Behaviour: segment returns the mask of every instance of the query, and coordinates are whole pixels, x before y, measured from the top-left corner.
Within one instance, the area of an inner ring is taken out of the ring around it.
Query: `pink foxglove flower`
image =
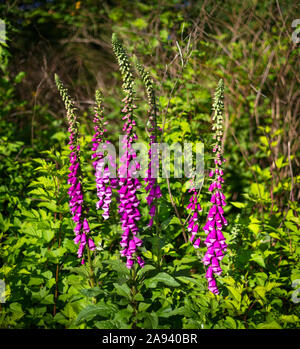
[[[210,172],[208,176],[212,178],[212,182],[209,188],[211,195],[211,200],[212,205],[208,213],[206,223],[203,228],[207,236],[204,242],[207,247],[207,251],[203,259],[203,263],[209,267],[206,272],[206,276],[208,283],[208,288],[212,293],[217,294],[219,293],[214,275],[221,275],[222,271],[220,264],[225,252],[227,251],[227,246],[222,231],[223,227],[227,225],[227,221],[224,216],[225,197],[222,191],[222,185],[224,181],[222,177],[223,174],[222,165],[225,160],[222,155],[223,117],[222,112],[224,107],[223,102],[223,94],[224,88],[223,81],[220,79],[216,92],[213,107],[214,111],[213,122],[213,129],[215,132],[215,136],[216,141],[213,146],[214,160],[214,167]]]
[[[162,196],[159,184],[157,182],[157,173],[159,166],[159,157],[157,153],[152,154],[152,145],[157,142],[157,134],[159,129],[157,126],[157,109],[156,102],[155,93],[152,80],[148,72],[139,64],[137,64],[137,68],[145,86],[148,98],[148,103],[149,107],[148,112],[148,124],[147,122],[149,136],[150,140],[150,148],[148,153],[149,157],[149,161],[148,165],[147,174],[145,180],[147,184],[145,189],[148,194],[146,198],[149,209],[149,214],[151,218],[149,222],[149,226],[151,227],[157,214],[157,200]]]
[[[81,263],[84,264],[84,260],[83,256],[86,245],[91,250],[95,250],[95,245],[92,239],[86,237],[90,232],[90,228],[86,216],[87,210],[84,203],[84,196],[82,184],[83,181],[81,169],[80,150],[78,128],[78,122],[75,114],[75,110],[73,102],[69,96],[67,91],[56,74],[55,79],[57,87],[64,102],[67,112],[67,119],[69,127],[68,129],[69,133],[69,143],[70,154],[69,156],[71,165],[69,168],[68,182],[70,185],[68,192],[70,200],[69,205],[72,218],[75,223],[74,231],[75,235],[74,242],[79,245],[77,255],[78,253],[78,258],[82,259]]]
[[[96,208],[103,210],[102,216],[105,220],[109,218],[109,211],[110,205],[112,198],[112,189],[116,188],[117,184],[117,180],[112,177],[108,164],[106,164],[104,156],[105,150],[110,143],[106,138],[105,134],[107,130],[105,127],[108,122],[104,121],[103,115],[102,98],[100,90],[96,90],[95,97],[96,100],[95,115],[93,120],[95,133],[92,140],[93,144],[92,148],[93,154],[92,153],[93,165],[95,169],[96,184],[98,200],[96,204]],[[109,162],[114,169],[116,166],[115,162],[111,155],[108,154]]]
[[[195,188],[195,186],[191,185],[193,186],[189,189],[189,193],[191,193],[191,195],[189,203],[187,206],[187,210],[190,211],[189,216],[190,217],[188,221],[188,227],[187,229],[190,234],[190,236],[189,241],[193,244],[194,248],[198,249],[200,247],[200,243],[201,241],[199,236],[198,235],[197,237],[199,228],[198,215],[201,210],[202,212],[201,206],[198,199],[198,194]]]
[[[123,89],[126,96],[122,101],[125,105],[122,109],[124,123],[123,130],[125,134],[122,140],[122,146],[124,153],[120,160],[120,165],[118,170],[119,188],[119,199],[120,197],[119,210],[123,232],[120,244],[122,248],[121,252],[121,256],[126,258],[126,265],[129,269],[133,267],[135,261],[143,268],[144,262],[138,253],[138,247],[142,246],[142,241],[138,237],[139,230],[136,222],[140,219],[141,215],[138,208],[139,202],[137,195],[137,191],[142,186],[136,177],[139,164],[135,161],[136,155],[134,150],[132,144],[138,138],[135,132],[135,122],[133,112],[135,108],[133,97],[134,93],[133,86],[133,76],[131,72],[129,60],[125,51],[121,43],[115,34],[112,35],[112,44],[114,52],[118,61],[123,81]]]

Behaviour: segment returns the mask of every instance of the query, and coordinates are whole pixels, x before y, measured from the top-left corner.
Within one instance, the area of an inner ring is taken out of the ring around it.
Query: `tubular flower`
[[[193,186],[189,189],[189,193],[191,193],[191,197],[190,198],[189,203],[187,206],[187,210],[190,210],[189,218],[188,223],[188,227],[187,229],[190,233],[190,237],[189,239],[191,243],[193,243],[194,248],[198,249],[200,246],[201,239],[197,236],[199,228],[198,217],[198,212],[202,211],[198,198],[198,194],[195,188],[195,186]]]
[[[158,154],[152,154],[152,145],[157,142],[157,130],[158,132],[156,114],[157,110],[156,103],[155,93],[152,80],[148,72],[139,64],[137,64],[137,68],[140,75],[145,86],[148,99],[148,103],[149,107],[148,112],[148,121],[147,125],[149,134],[150,142],[150,148],[148,153],[149,159],[147,175],[144,181],[148,183],[145,189],[148,194],[146,198],[148,205],[151,218],[149,222],[150,228],[153,224],[157,211],[156,203],[157,199],[161,197],[161,191],[156,179],[153,175],[153,170],[157,171],[159,164]]]
[[[92,140],[93,143],[92,148],[93,153],[91,158],[96,160],[93,163],[95,171],[97,194],[99,200],[96,204],[96,209],[102,209],[103,211],[102,215],[105,220],[109,218],[109,211],[112,195],[112,189],[116,187],[118,181],[114,178],[110,178],[111,176],[110,170],[108,165],[105,165],[104,153],[105,149],[110,142],[106,138],[105,134],[107,130],[106,131],[105,125],[107,125],[107,122],[103,120],[103,116],[102,97],[100,90],[96,90],[95,97],[96,100],[95,115],[93,120],[95,133]],[[114,159],[109,155],[109,158],[111,166],[115,167]],[[100,145],[102,149],[99,150]]]
[[[207,235],[205,242],[204,242],[208,249],[203,259],[203,263],[208,266],[206,276],[208,283],[208,289],[215,294],[220,294],[213,274],[219,275],[223,272],[219,264],[227,250],[227,246],[222,231],[223,226],[227,226],[227,222],[224,216],[224,212],[223,208],[226,204],[224,195],[222,191],[222,185],[224,181],[222,177],[223,175],[222,165],[225,161],[222,155],[223,121],[223,112],[224,107],[223,100],[223,93],[224,89],[223,80],[220,80],[217,87],[215,95],[213,107],[214,111],[213,120],[213,129],[215,132],[215,137],[216,141],[212,150],[214,154],[214,167],[210,172],[208,176],[212,178],[212,182],[209,188],[211,195],[211,200],[212,205],[208,213],[206,224],[204,225],[203,229]]]
[[[86,209],[84,202],[82,183],[83,182],[82,177],[80,157],[80,150],[78,128],[78,122],[75,114],[75,110],[73,102],[69,96],[67,89],[65,89],[62,83],[55,73],[55,81],[59,92],[65,104],[65,107],[67,111],[67,115],[69,138],[69,143],[70,154],[69,156],[71,165],[69,168],[68,183],[71,185],[68,191],[70,200],[69,203],[70,210],[72,214],[72,218],[76,225],[75,224],[74,232],[76,236],[74,239],[75,244],[79,244],[78,253],[78,258],[82,258],[81,264],[85,264],[83,259],[84,251],[86,246],[91,250],[95,250],[95,245],[92,239],[88,237],[90,229],[86,216]]]
[[[144,260],[138,255],[137,248],[142,245],[142,240],[138,238],[138,229],[137,222],[141,216],[138,209],[139,203],[136,192],[141,186],[139,181],[136,176],[140,166],[135,160],[136,156],[132,146],[133,141],[137,140],[137,136],[135,132],[135,123],[133,111],[136,107],[133,98],[134,93],[133,86],[133,76],[131,72],[129,60],[125,51],[121,43],[115,34],[112,35],[112,46],[118,62],[122,76],[123,82],[123,89],[125,93],[125,97],[122,101],[124,104],[122,111],[123,115],[122,119],[125,121],[123,128],[125,135],[122,140],[122,148],[124,152],[120,159],[120,165],[118,170],[119,186],[120,187],[118,191],[120,200],[119,207],[119,212],[123,230],[122,237],[120,244],[122,248],[121,252],[121,256],[127,259],[126,265],[129,269],[133,267],[135,260],[142,268],[144,265]]]

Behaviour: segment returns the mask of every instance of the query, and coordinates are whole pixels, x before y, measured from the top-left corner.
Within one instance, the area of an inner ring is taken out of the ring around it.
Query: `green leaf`
[[[246,204],[245,203],[237,202],[230,202],[230,204],[238,208],[242,208],[246,207]]]
[[[152,305],[144,302],[140,302],[138,308],[139,312],[143,312],[147,310],[147,309]]]
[[[294,315],[282,315],[279,317],[279,321],[285,323],[295,323],[299,322],[299,320],[298,316],[297,316],[293,314]]]
[[[116,329],[120,328],[120,324],[117,321],[113,320],[104,320],[100,321],[96,321],[94,325],[96,328],[101,329],[108,329],[106,330]]]
[[[255,262],[259,265],[265,268],[266,266],[265,264],[263,255],[259,253],[255,253],[251,254],[251,259],[249,259]]]
[[[164,29],[162,29],[159,34],[160,34],[160,38],[164,41],[167,41],[168,35],[168,31]]]
[[[48,202],[40,202],[38,205],[38,207],[45,207],[49,210],[53,212],[57,212],[58,210],[57,206],[55,201],[50,201]]]
[[[240,290],[231,286],[228,286],[226,285],[227,288],[235,299],[240,303],[241,301],[241,294]]]
[[[15,83],[17,83],[17,84],[21,82],[26,75],[27,74],[23,71],[20,72],[16,75],[14,79]]]
[[[142,294],[141,293],[137,293],[133,298],[133,300],[140,302],[144,301],[144,298]]]
[[[107,295],[107,292],[103,290],[98,287],[93,287],[95,288],[83,289],[82,289],[78,291],[87,297],[96,297],[101,294],[103,294]]]
[[[140,30],[145,29],[148,25],[147,21],[145,19],[141,18],[138,18],[131,22],[132,25],[136,27]]]
[[[31,278],[30,279],[28,283],[28,286],[39,285],[41,285],[44,281],[44,279],[40,278],[33,277]]]
[[[130,277],[130,273],[128,269],[124,263],[120,260],[107,260],[102,262],[104,263],[102,264],[109,264],[112,268],[112,269],[116,271],[120,274],[124,276]]]
[[[169,305],[169,307],[161,309],[157,312],[157,316],[160,317],[164,318],[168,318],[172,316],[181,315],[186,315],[186,308],[183,306],[176,309],[172,309]]]
[[[76,324],[78,324],[84,321],[89,321],[93,319],[97,316],[107,318],[109,317],[116,312],[117,312],[117,310],[116,306],[110,304],[110,305],[103,303],[102,304],[92,305],[88,305],[87,307],[80,311],[76,320]]]
[[[254,292],[254,296],[255,294],[256,298],[260,298],[265,301],[266,301],[265,295],[266,293],[266,288],[262,286],[257,286],[256,288],[255,286]]]
[[[24,316],[25,314],[22,309],[22,308],[21,304],[14,302],[9,305],[10,311],[12,312],[12,316],[13,320],[18,320]]]
[[[155,288],[159,282],[160,282],[168,286],[175,287],[177,287],[181,285],[170,275],[164,272],[160,272],[162,273],[159,273],[155,276],[151,278],[144,281],[145,285],[149,288]]]
[[[113,283],[114,286],[116,290],[117,294],[130,300],[131,299],[130,292],[130,288],[125,284],[120,285],[116,283]]]
[[[154,270],[157,269],[153,266],[149,264],[146,265],[137,272],[137,277],[140,279],[142,279],[148,271]]]
[[[52,294],[48,294],[46,297],[41,300],[41,304],[54,304],[54,295]]]
[[[232,329],[236,329],[237,327],[236,321],[231,317],[230,316],[226,316],[226,318],[224,322],[226,326],[226,328]]]
[[[279,329],[283,328],[275,321],[271,321],[273,322],[265,323],[261,323],[257,325],[257,329]]]
[[[44,230],[42,231],[43,239],[48,243],[54,238],[55,232],[51,230]]]

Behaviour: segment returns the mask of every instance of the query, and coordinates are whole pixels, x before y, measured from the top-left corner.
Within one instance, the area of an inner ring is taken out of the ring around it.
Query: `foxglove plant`
[[[224,212],[223,208],[226,204],[224,195],[222,191],[223,175],[222,165],[225,161],[222,155],[223,122],[223,111],[224,107],[223,100],[223,93],[224,89],[223,80],[220,80],[215,93],[213,107],[214,112],[213,119],[213,127],[215,143],[213,144],[214,162],[214,167],[210,172],[208,176],[212,178],[212,182],[209,187],[209,191],[211,194],[211,200],[212,205],[208,214],[206,223],[203,228],[203,229],[207,235],[207,237],[204,243],[207,247],[207,251],[203,259],[203,264],[209,267],[206,272],[206,276],[208,283],[208,289],[215,294],[219,294],[214,275],[220,275],[222,272],[219,262],[224,256],[224,254],[227,250],[227,246],[222,231],[224,225],[226,226],[227,222],[224,216]]]
[[[122,110],[123,115],[122,120],[125,120],[123,131],[125,134],[122,140],[123,148],[124,152],[120,159],[120,163],[118,171],[119,185],[120,187],[118,191],[120,199],[119,212],[121,219],[123,233],[120,244],[122,248],[121,255],[127,259],[126,265],[130,270],[136,260],[141,267],[145,266],[143,261],[136,249],[142,245],[142,240],[137,237],[139,231],[137,223],[141,216],[138,208],[140,201],[138,200],[136,192],[141,186],[140,181],[136,178],[137,170],[139,170],[139,164],[135,161],[136,155],[132,145],[138,138],[135,131],[136,124],[133,112],[136,107],[134,104],[134,91],[133,87],[134,79],[131,71],[128,57],[121,43],[115,34],[112,35],[112,46],[119,65],[123,81],[123,89],[125,93],[125,98],[121,101],[125,104]]]
[[[91,158],[94,159],[93,165],[95,169],[96,184],[98,200],[96,204],[96,208],[103,210],[102,216],[105,220],[109,218],[109,211],[112,195],[112,189],[116,188],[117,182],[116,178],[112,178],[110,170],[108,165],[105,166],[104,152],[108,144],[111,144],[107,139],[106,135],[106,131],[105,125],[107,125],[107,121],[104,121],[103,113],[102,100],[102,95],[100,90],[96,90],[95,97],[96,103],[94,119],[93,118],[95,132],[91,142],[93,142],[92,149],[93,153]],[[110,154],[108,154],[108,158],[111,166],[116,167],[114,160]]]
[[[198,249],[200,246],[200,241],[201,243],[200,237],[197,237],[198,232],[199,228],[199,218],[198,213],[203,210],[202,209],[200,204],[197,191],[192,181],[191,184],[191,188],[189,189],[189,193],[191,193],[190,199],[186,209],[190,211],[189,215],[188,224],[187,230],[190,232],[190,237],[189,239],[191,243],[193,243],[194,248]]]
[[[73,220],[76,224],[74,230],[75,235],[74,242],[79,245],[78,252],[78,258],[82,258],[81,263],[84,264],[84,251],[87,245],[89,250],[94,250],[95,246],[94,241],[88,237],[90,230],[89,224],[87,218],[87,210],[84,203],[84,196],[82,182],[83,184],[83,178],[81,168],[80,151],[78,127],[78,122],[76,117],[74,104],[67,91],[64,87],[58,76],[55,73],[55,81],[59,92],[65,104],[67,115],[69,138],[69,146],[70,152],[69,156],[71,165],[69,168],[68,183],[71,185],[68,191],[69,197],[70,198],[69,205]]]
[[[154,219],[157,213],[157,209],[156,205],[157,199],[161,197],[161,192],[160,187],[157,182],[157,178],[153,177],[153,171],[158,169],[159,165],[158,154],[152,154],[152,145],[157,142],[157,133],[158,131],[156,113],[157,113],[156,100],[155,93],[152,80],[149,73],[139,64],[137,64],[137,68],[140,75],[145,86],[148,99],[148,103],[149,107],[148,112],[148,121],[147,125],[149,134],[150,142],[150,148],[148,153],[149,159],[147,175],[144,181],[148,183],[145,189],[148,194],[146,198],[149,209],[149,214],[151,217],[149,224],[150,228],[153,225]]]

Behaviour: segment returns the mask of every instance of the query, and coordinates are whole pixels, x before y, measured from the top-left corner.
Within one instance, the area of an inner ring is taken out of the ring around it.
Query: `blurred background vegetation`
[[[100,88],[104,95],[104,104],[111,141],[117,142],[121,126],[120,110],[122,95],[119,70],[111,46],[111,36],[114,31],[123,41],[128,53],[146,66],[155,81],[159,103],[159,122],[165,125],[164,142],[203,141],[207,150],[211,142],[211,108],[213,92],[220,77],[225,81],[225,134],[223,144],[227,161],[225,178],[228,201],[227,214],[230,224],[227,230],[230,253],[225,262],[223,300],[216,299],[206,291],[204,278],[202,289],[194,292],[189,280],[185,279],[185,291],[173,290],[163,296],[167,298],[147,310],[150,315],[137,317],[129,325],[124,319],[132,316],[124,311],[124,318],[113,319],[114,308],[107,319],[97,322],[97,327],[112,326],[166,327],[203,328],[293,328],[299,325],[299,310],[291,298],[294,291],[293,282],[300,279],[299,266],[299,123],[299,86],[300,76],[299,45],[292,41],[292,21],[300,16],[298,4],[292,0],[198,1],[187,0],[133,1],[128,0],[108,1],[87,0],[83,1],[9,1],[0,1],[0,16],[6,23],[6,44],[0,44],[1,69],[0,78],[0,209],[1,276],[9,284],[10,297],[2,312],[2,327],[49,327],[96,326],[76,317],[86,305],[74,290],[67,296],[65,285],[57,276],[57,265],[77,265],[68,255],[63,262],[56,259],[73,250],[66,242],[65,251],[61,252],[60,239],[50,235],[34,242],[30,241],[30,229],[24,223],[57,219],[68,212],[68,208],[57,209],[67,201],[63,196],[54,209],[46,200],[58,200],[54,187],[51,199],[40,191],[30,192],[35,185],[39,188],[47,185],[38,177],[37,166],[45,176],[50,173],[63,183],[67,170],[65,109],[54,84],[54,73],[58,74],[74,98],[80,115],[82,133],[87,143],[92,132],[91,122],[95,88]],[[187,271],[189,277],[197,271],[203,273],[198,259],[182,260],[189,247],[183,244],[180,224],[169,201],[169,193],[165,186],[166,207],[161,213],[166,238],[163,242],[163,270],[176,276],[177,268]],[[139,139],[148,140],[145,131],[147,105],[142,84],[136,81],[138,111]],[[183,182],[170,181],[174,201],[183,217],[186,198]],[[117,252],[118,238],[106,227],[109,250]],[[58,256],[42,255],[50,241]],[[33,306],[37,302],[45,305],[29,311],[22,308],[22,302]],[[36,266],[31,270],[25,256],[28,248]],[[27,270],[38,275],[41,281],[28,279]],[[154,243],[149,239],[148,247],[153,253],[147,258],[154,258]],[[64,223],[72,238],[71,223]],[[172,312],[167,315],[166,301]],[[116,287],[116,297],[123,293]],[[59,299],[59,290],[66,295]],[[50,264],[44,271],[46,259]],[[160,298],[152,292],[151,297]],[[55,307],[60,305],[61,313]]]

